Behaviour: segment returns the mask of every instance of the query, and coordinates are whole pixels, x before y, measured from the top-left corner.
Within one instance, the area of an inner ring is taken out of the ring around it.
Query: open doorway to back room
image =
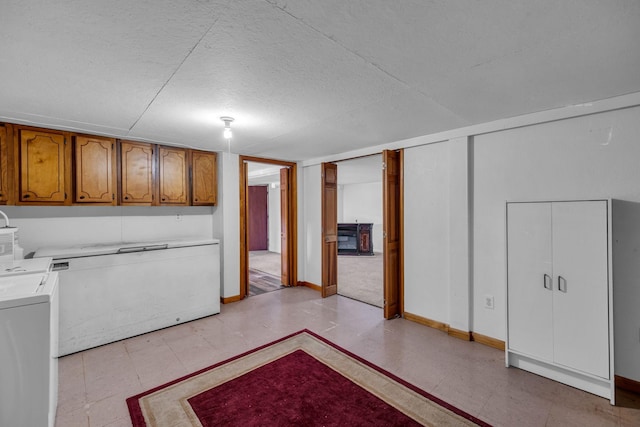
[[[383,226],[382,177],[382,155],[378,154],[360,158],[336,162],[338,166],[338,281],[338,294],[379,307],[383,307],[384,297],[383,268]]]
[[[248,261],[249,296],[252,296],[281,289],[284,287],[282,283],[281,240],[281,209],[280,172],[281,166],[254,162],[247,162],[248,168],[248,187],[247,200],[248,214],[247,223],[249,256]]]

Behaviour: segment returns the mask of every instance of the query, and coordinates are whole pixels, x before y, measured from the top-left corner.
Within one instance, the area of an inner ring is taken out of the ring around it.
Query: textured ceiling
[[[441,1],[326,0],[320,1],[248,0],[232,1],[116,0],[3,0],[0,12],[0,120],[222,151],[230,149],[222,137],[220,115],[234,116],[231,152],[296,161],[319,157],[507,117],[612,97],[640,91],[640,2],[636,0],[514,1]]]

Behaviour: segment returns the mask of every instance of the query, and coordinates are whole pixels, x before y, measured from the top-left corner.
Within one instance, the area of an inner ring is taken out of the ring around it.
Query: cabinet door
[[[4,125],[0,125],[0,203],[6,203],[8,200],[9,191],[8,176],[9,176],[8,169],[9,165],[8,156],[8,134],[7,129]]]
[[[153,147],[151,144],[122,141],[121,144],[121,204],[127,205],[127,204],[150,205],[153,201]]]
[[[65,177],[65,136],[60,133],[21,129],[20,134],[20,202],[64,202],[66,198]]]
[[[115,175],[114,170],[115,158],[114,139],[83,136],[75,136],[75,143],[75,203],[115,203]]]
[[[554,357],[556,363],[605,378],[609,378],[608,267],[608,219],[606,201],[591,201],[589,202],[563,202],[553,203],[552,213],[553,221],[554,285]]]
[[[552,303],[553,294],[552,285],[552,264],[551,203],[509,203],[507,207],[508,289],[508,345],[510,350],[514,350],[549,362],[553,362],[553,326]]]
[[[177,148],[160,147],[158,151],[159,155],[159,170],[160,204],[179,204],[186,205],[188,201],[188,180],[187,157],[187,151],[183,149]]]
[[[192,151],[192,205],[215,205],[217,201],[217,171],[216,162],[217,158],[216,153],[196,151]]]

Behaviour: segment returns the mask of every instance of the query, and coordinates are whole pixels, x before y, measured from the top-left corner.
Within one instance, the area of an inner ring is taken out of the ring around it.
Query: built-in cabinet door
[[[27,129],[19,129],[20,157],[20,202],[63,203],[66,199],[66,152],[65,147],[66,141],[65,134],[59,133]]]
[[[8,155],[8,146],[9,148],[8,139],[8,134],[6,126],[0,124],[0,203],[5,203],[8,201],[9,191],[9,185],[8,180],[9,174],[8,170],[9,166]]]
[[[115,140],[108,138],[103,138],[79,135],[74,137],[75,169],[75,203],[102,203],[115,204],[115,189],[116,185],[115,174]]]
[[[159,172],[160,204],[185,205],[188,203],[188,174],[187,151],[180,148],[160,147],[158,152],[159,156]]]
[[[126,205],[130,204],[135,205],[151,205],[153,202],[154,183],[153,176],[153,147],[151,144],[126,141],[122,141],[120,150],[121,156],[121,204]]]
[[[192,205],[215,205],[217,202],[217,170],[216,163],[217,157],[216,153],[197,151],[191,151],[192,175]]]
[[[608,265],[608,248],[607,201],[588,201],[586,202],[560,202],[552,204],[552,218],[554,286],[553,314],[554,320],[554,358],[556,363],[605,378],[609,378]]]
[[[552,264],[551,203],[509,203],[507,212],[508,236],[508,348],[552,363],[553,360],[553,275]]]

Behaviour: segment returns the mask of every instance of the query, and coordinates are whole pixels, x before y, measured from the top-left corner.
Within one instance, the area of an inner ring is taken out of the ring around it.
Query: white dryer
[[[0,272],[0,333],[0,426],[54,426],[57,406],[58,370],[56,354],[58,341],[58,303],[57,292],[58,274],[54,272],[50,273],[26,273],[20,268],[15,276],[7,276],[10,272]]]

